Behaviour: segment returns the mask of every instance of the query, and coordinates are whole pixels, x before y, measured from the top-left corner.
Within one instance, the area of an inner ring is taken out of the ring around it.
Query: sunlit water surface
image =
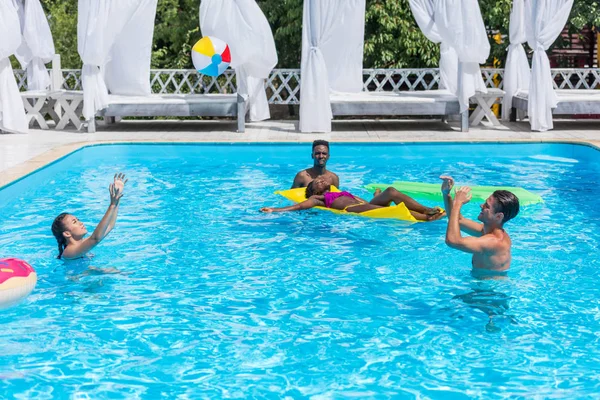
[[[368,219],[316,211],[281,214],[260,214],[260,206],[290,204],[272,192],[289,187],[296,172],[311,165],[310,145],[268,145],[118,145],[86,148],[0,192],[0,256],[15,256],[29,261],[40,274],[36,290],[21,304],[0,313],[0,397],[39,398],[68,397],[113,398],[226,398],[330,398],[352,396],[360,398],[491,398],[504,396],[590,398],[600,392],[599,368],[600,296],[598,249],[600,233],[598,152],[592,148],[568,145],[332,145],[329,168],[340,175],[342,188],[362,197],[370,197],[361,185],[398,180],[438,182],[440,173],[453,174],[458,184],[519,185],[542,195],[546,203],[523,207],[520,215],[506,226],[513,239],[513,265],[506,280],[477,280],[470,275],[470,256],[447,248],[443,241],[447,221],[410,225],[397,221]],[[108,207],[108,184],[117,170],[129,177],[116,228],[93,252],[93,258],[69,265],[56,259],[57,245],[49,230],[54,217],[65,210],[75,214],[92,230]],[[464,207],[466,217],[477,217],[479,203]],[[89,267],[118,269],[118,274],[105,274],[91,271]]]

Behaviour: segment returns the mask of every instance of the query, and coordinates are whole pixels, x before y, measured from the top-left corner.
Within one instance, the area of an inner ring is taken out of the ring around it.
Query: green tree
[[[569,19],[569,26],[574,30],[580,31],[584,26],[600,28],[600,1],[580,0],[575,0]]]
[[[506,49],[509,43],[508,37],[509,31],[510,14],[513,0],[479,0],[480,7],[484,21],[491,39],[491,57],[498,61],[498,66],[503,66],[507,55]],[[573,34],[581,32],[584,27],[596,28],[600,27],[600,2],[587,0],[575,0],[566,26],[569,32]],[[571,43],[560,35],[549,49],[570,47]],[[584,41],[588,39],[582,37]]]
[[[61,66],[65,69],[81,69],[82,63],[77,50],[77,0],[42,0],[42,4],[48,16],[48,21],[52,32],[56,53],[61,55]]]
[[[191,57],[191,48],[201,37],[199,26],[199,0],[159,0],[157,8],[153,45],[152,64],[152,68],[193,68]]]
[[[438,65],[439,47],[426,39],[416,24],[407,0],[367,0],[365,22],[364,68],[434,67]],[[153,68],[192,68],[190,53],[192,45],[200,38],[198,16],[199,0],[159,0],[156,17],[152,61]],[[300,64],[303,0],[256,0],[271,24],[279,57],[278,68],[298,68]],[[81,68],[81,61],[77,52],[77,0],[41,0],[47,12],[57,51],[61,55],[63,68]],[[490,37],[491,53],[488,66],[496,60],[501,67],[505,60],[508,41],[509,20],[512,0],[479,0],[481,12]],[[571,32],[579,32],[585,26],[600,27],[600,1],[575,0],[568,25]],[[563,47],[569,45],[559,38],[554,46]]]
[[[365,18],[365,39],[363,64],[365,68],[406,68],[437,67],[439,58],[439,46],[430,41],[423,35],[415,21],[410,8],[408,0],[369,0],[367,4]]]
[[[274,36],[278,57],[278,63],[277,68],[299,68],[301,58],[302,26],[303,0],[258,0],[257,2],[270,24]]]
[[[408,5],[408,0],[368,0],[365,19],[365,33],[364,66],[376,68],[407,67],[428,67],[435,66],[439,57],[439,47],[425,38],[417,27]],[[298,68],[300,64],[301,52],[303,0],[259,0],[258,3],[269,21],[273,31],[279,58],[278,68]]]

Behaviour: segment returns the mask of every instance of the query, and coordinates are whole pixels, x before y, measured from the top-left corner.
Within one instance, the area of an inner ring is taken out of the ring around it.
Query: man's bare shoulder
[[[486,243],[486,247],[491,251],[502,251],[507,249],[511,247],[512,243],[510,237],[506,231],[502,230],[493,230],[495,231],[482,235],[484,236],[479,237]]]
[[[294,179],[293,187],[303,187],[307,186],[309,182],[313,180],[309,173],[307,169],[303,170],[302,170],[297,173]]]

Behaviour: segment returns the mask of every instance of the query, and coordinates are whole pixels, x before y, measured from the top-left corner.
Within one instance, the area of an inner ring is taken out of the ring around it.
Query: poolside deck
[[[242,134],[235,132],[236,121],[123,121],[113,125],[98,127],[98,131],[92,134],[71,130],[61,131],[32,129],[29,134],[0,134],[0,186],[7,184],[82,146],[98,143],[142,142],[311,142],[316,139],[323,139],[335,142],[441,142],[449,141],[478,142],[530,142],[557,141],[590,143],[600,147],[600,122],[596,120],[559,120],[554,122],[556,129],[546,132],[532,132],[527,122],[504,123],[501,127],[496,128],[485,125],[471,128],[469,132],[461,132],[458,122],[447,124],[440,121],[424,120],[368,120],[334,121],[333,132],[326,134],[304,134],[297,131],[297,120],[247,123],[246,132]]]

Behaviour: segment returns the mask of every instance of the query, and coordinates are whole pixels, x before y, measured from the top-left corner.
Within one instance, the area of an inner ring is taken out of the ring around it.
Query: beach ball
[[[17,303],[29,295],[35,287],[37,282],[37,275],[34,269],[26,262],[22,260],[14,258],[5,258],[0,260],[0,309],[8,307]]]
[[[192,49],[192,60],[195,68],[202,74],[215,77],[223,73],[228,67],[231,61],[231,57],[229,47],[225,42],[217,38],[209,36],[205,36],[196,43]]]

